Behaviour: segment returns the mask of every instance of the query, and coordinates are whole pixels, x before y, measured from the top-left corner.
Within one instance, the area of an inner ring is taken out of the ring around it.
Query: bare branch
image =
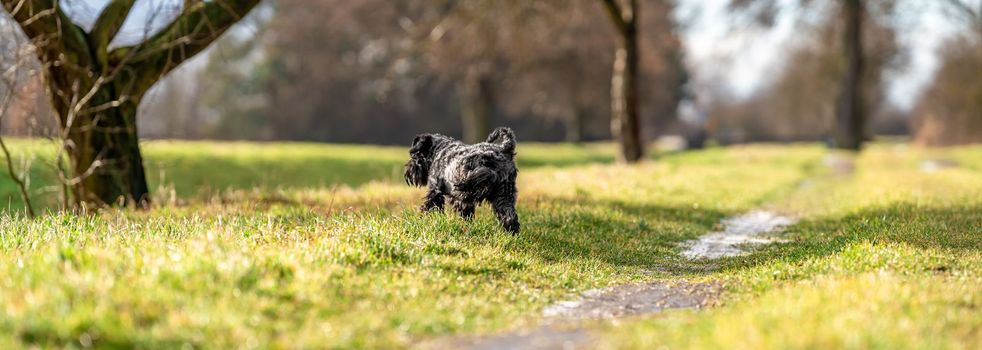
[[[109,44],[115,37],[123,24],[134,4],[136,0],[113,0],[103,9],[95,23],[90,33],[90,40],[92,48],[96,53],[97,59],[102,67],[107,67],[108,59],[107,49]]]
[[[0,0],[3,6],[20,25],[27,36],[32,40],[38,40],[49,37],[58,38],[49,40],[48,45],[38,46],[46,49],[41,53],[45,60],[53,62],[58,61],[59,56],[63,54],[69,56],[82,66],[88,66],[92,56],[87,41],[87,36],[81,28],[73,23],[69,19],[60,8],[57,0]]]
[[[971,18],[975,18],[980,15],[976,11],[968,4],[967,4],[960,0],[943,0],[947,5],[957,10],[967,16]]]
[[[17,173],[13,165],[13,158],[2,136],[0,136],[0,149],[2,149],[5,159],[9,176],[16,184],[19,190],[25,205],[29,217],[33,219],[36,215],[30,196],[28,192],[27,185],[23,177],[17,175]]]
[[[947,7],[953,10],[955,14],[965,18],[970,26],[980,34],[982,34],[982,2],[979,3],[979,8],[974,8],[969,4],[962,0],[943,0]]]
[[[628,25],[627,21],[624,16],[623,10],[617,0],[603,0],[603,3],[607,11],[609,16],[613,22],[618,32],[624,32]]]
[[[216,0],[207,2],[188,1],[191,7],[184,10],[184,14],[178,17],[160,32],[139,45],[113,50],[109,56],[110,62],[116,64],[128,55],[132,54],[130,61],[127,65],[133,68],[149,81],[155,81],[168,73],[181,63],[205,49],[234,24],[240,20],[258,4],[261,0]],[[141,84],[144,89],[149,88],[149,84]]]

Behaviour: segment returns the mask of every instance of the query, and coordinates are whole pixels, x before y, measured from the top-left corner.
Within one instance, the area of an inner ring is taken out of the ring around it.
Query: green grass
[[[857,172],[850,176],[829,175],[822,165],[823,149],[813,145],[779,146],[759,145],[664,155],[639,166],[614,165],[612,146],[523,145],[520,150],[520,211],[524,232],[515,238],[501,231],[485,207],[471,224],[445,214],[421,214],[414,210],[423,192],[400,183],[404,148],[301,144],[153,142],[144,146],[157,208],[147,212],[116,211],[80,216],[50,214],[31,221],[15,215],[20,202],[10,198],[8,214],[0,214],[0,348],[44,347],[169,348],[190,345],[196,348],[403,348],[446,335],[494,333],[536,324],[540,308],[586,289],[654,279],[720,280],[728,287],[718,306],[707,310],[673,312],[597,327],[607,348],[799,347],[965,348],[982,340],[982,173],[982,147],[930,152],[877,144],[857,159]],[[798,215],[803,221],[789,230],[789,242],[761,249],[750,256],[694,263],[680,258],[677,244],[714,229],[721,218],[758,207],[770,207]],[[38,163],[51,157],[38,142],[19,141],[13,147],[38,154],[33,189],[40,190],[49,179]],[[957,159],[962,167],[925,174],[918,169],[919,159],[940,156]],[[14,195],[7,179],[0,180],[0,196]]]
[[[671,313],[607,328],[604,348],[735,348],[739,349],[782,348],[973,348],[982,343],[982,176],[977,169],[964,166],[927,174],[919,169],[919,159],[941,155],[978,159],[980,148],[925,152],[882,145],[870,149],[856,160],[857,172],[849,176],[823,176],[810,181],[771,206],[794,212],[804,220],[789,230],[788,243],[771,246],[747,257],[727,259],[718,263],[718,271],[692,278],[724,281],[730,288],[720,306],[706,312]]]
[[[154,141],[142,144],[150,188],[156,190],[157,199],[167,201],[173,199],[198,200],[219,196],[225,192],[244,191],[267,192],[330,188],[340,186],[357,187],[371,182],[402,183],[402,167],[408,156],[407,147],[383,147],[292,143],[288,144],[266,143],[231,143]],[[35,202],[42,207],[56,208],[59,196],[55,187],[56,174],[53,160],[57,147],[52,141],[8,140],[13,151],[18,169],[23,169],[25,162],[30,165],[32,185],[31,190]],[[523,145],[520,166],[524,169],[543,167],[564,167],[589,163],[611,163],[614,159],[613,146],[602,144],[541,146],[533,144]],[[8,178],[5,166],[0,181],[0,207],[7,211],[22,211],[23,207],[18,190]]]

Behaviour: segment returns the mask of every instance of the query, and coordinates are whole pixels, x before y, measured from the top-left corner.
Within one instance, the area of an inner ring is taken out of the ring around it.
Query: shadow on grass
[[[935,249],[959,251],[982,251],[982,205],[932,207],[903,204],[893,206],[873,208],[836,218],[803,221],[789,229],[791,243],[774,245],[763,248],[746,257],[728,258],[713,262],[696,262],[696,264],[711,265],[715,268],[725,270],[735,270],[757,266],[776,260],[792,263],[833,255],[854,244],[862,242],[879,243],[899,243],[922,249]]]
[[[547,262],[597,260],[616,266],[640,267],[653,271],[662,271],[666,265],[677,258],[678,243],[698,236],[711,230],[727,213],[713,210],[628,203],[617,201],[574,201],[555,200],[546,207],[563,206],[565,210],[543,210],[531,213],[526,217],[526,230],[523,234],[521,251],[541,256]]]
[[[211,190],[265,188],[280,188],[295,189],[309,187],[327,187],[335,185],[344,185],[355,187],[374,181],[402,182],[404,159],[360,157],[362,158],[340,157],[327,153],[295,156],[287,158],[262,156],[242,157],[199,155],[192,157],[177,157],[152,159],[147,162],[152,188],[163,179],[163,185],[173,185],[180,196],[195,195],[203,189]],[[519,158],[519,168],[553,167],[567,167],[595,163],[609,163],[613,161],[612,157],[588,153],[571,156],[550,158],[538,157]]]
[[[295,155],[290,157],[245,154],[221,155],[198,154],[193,156],[179,155],[156,155],[149,153],[146,163],[149,184],[151,189],[172,188],[177,196],[183,198],[193,198],[228,190],[257,190],[320,188],[342,185],[357,187],[373,181],[392,182],[402,182],[404,160],[385,157],[374,159],[370,157],[339,157],[332,153]],[[519,157],[519,167],[527,169],[542,167],[568,167],[596,163],[612,163],[614,158],[608,155],[585,152],[556,157],[533,156]],[[53,185],[57,182],[52,170],[35,165],[30,176],[33,202],[41,209],[57,207],[59,194]],[[16,187],[7,174],[3,171],[0,175],[0,215],[24,211],[23,202]]]
[[[523,203],[519,207],[524,229],[516,239],[500,229],[488,205],[479,206],[477,219],[473,222],[461,221],[448,207],[445,214],[418,212],[415,208],[418,203],[401,201],[362,203],[356,211],[329,211],[325,202],[303,203],[288,199],[270,200],[248,197],[235,199],[249,204],[231,204],[229,208],[241,208],[240,215],[248,216],[263,213],[274,215],[273,221],[292,227],[308,227],[330,216],[341,221],[380,222],[389,222],[404,227],[392,229],[424,235],[433,232],[437,239],[424,249],[407,248],[388,238],[368,237],[364,245],[368,251],[368,261],[377,260],[408,264],[423,260],[426,255],[456,256],[460,254],[459,244],[474,246],[502,246],[508,251],[536,257],[541,262],[583,264],[600,263],[614,267],[637,267],[653,272],[663,272],[678,259],[679,242],[692,239],[712,230],[723,217],[732,214],[717,210],[600,200],[547,198],[533,203]],[[465,274],[494,275],[497,268],[478,267],[459,271]],[[186,215],[195,214],[194,208],[185,208]],[[498,262],[486,262],[487,266],[497,266]],[[262,218],[257,224],[268,222]]]
[[[537,227],[527,233],[522,251],[540,256],[548,262],[597,260],[621,267],[640,267],[672,277],[700,276],[711,273],[749,268],[777,260],[792,263],[836,254],[858,242],[886,243],[900,243],[923,249],[982,251],[982,205],[927,207],[907,204],[868,209],[842,217],[804,221],[788,229],[791,243],[766,246],[747,256],[707,260],[689,260],[678,256],[680,243],[718,229],[718,221],[731,214],[713,210],[608,202],[580,201],[572,203],[555,202],[582,209],[568,212],[550,211],[531,215],[529,224]],[[596,213],[596,208],[606,208],[607,212]]]
[[[148,162],[148,172],[152,188],[156,188],[160,185],[173,186],[180,197],[193,196],[206,191],[219,191],[229,189],[267,189],[278,188],[291,189],[325,187],[336,185],[358,186],[373,181],[395,181],[401,173],[401,164],[392,161],[367,159],[353,160],[328,157],[307,157],[284,159],[253,158],[243,159],[204,155],[191,158],[158,159]]]
[[[224,214],[223,224],[213,214],[194,220],[195,230],[185,232],[179,227],[190,222],[179,218],[201,215],[194,208],[172,214],[133,212],[121,226],[132,227],[157,239],[185,240],[198,236],[198,229],[223,225],[236,228],[233,234],[262,245],[261,250],[282,248],[274,244],[285,235],[298,239],[322,232],[323,225],[350,225],[351,237],[343,238],[347,249],[324,249],[316,259],[327,264],[344,264],[356,267],[356,271],[393,270],[392,274],[409,273],[429,268],[450,271],[453,275],[492,280],[510,279],[561,288],[582,287],[592,274],[622,268],[636,274],[639,269],[655,271],[653,278],[690,276],[706,272],[695,268],[710,265],[678,258],[678,243],[713,230],[721,218],[733,214],[716,210],[613,201],[552,198],[520,207],[526,230],[516,239],[496,227],[485,206],[476,222],[468,223],[447,215],[417,213],[405,203],[347,214],[330,214],[331,221],[307,205],[290,202],[273,203],[271,210]],[[858,241],[897,242],[919,247],[976,251],[982,249],[979,216],[982,206],[922,207],[905,205],[867,210],[836,219],[806,221],[792,228],[794,243],[774,246],[746,257],[721,260],[713,264],[722,269],[742,269],[776,260],[793,261],[831,255]],[[116,313],[94,313],[74,327],[40,318],[38,323],[25,324],[16,335],[26,344],[57,346],[71,343],[89,331],[115,338],[99,338],[99,347],[163,347],[194,339],[177,334],[170,339],[125,333],[130,330],[117,327]],[[256,281],[269,277],[275,287],[290,283],[295,269],[319,268],[281,264],[275,255],[255,257],[261,262],[239,275],[220,271],[220,264],[190,264],[196,268],[176,271],[176,275],[163,274],[151,284],[157,288],[174,288],[175,296],[192,293],[179,286],[233,283],[245,293],[267,293],[256,289]],[[360,281],[366,285],[337,284],[343,287],[327,290],[324,296],[367,301],[369,297],[350,295],[377,282],[373,279],[338,280],[342,282]],[[535,277],[519,272],[528,268],[529,259],[562,266],[534,271]],[[99,231],[106,223],[93,219],[83,235]],[[291,288],[272,288],[271,299],[289,295]],[[282,302],[278,304],[285,314],[305,305]],[[73,264],[85,254],[62,254],[58,258]],[[339,313],[359,311],[348,303],[331,310]],[[491,256],[480,255],[482,249],[492,247],[502,247]],[[554,278],[541,276],[559,271],[573,278]],[[78,226],[72,216],[57,225]],[[446,292],[467,295],[471,290],[463,288]],[[13,326],[0,322],[0,329],[12,333]],[[3,249],[22,249],[13,242]],[[116,269],[136,268],[124,262]],[[183,282],[176,287],[170,285],[174,280]]]

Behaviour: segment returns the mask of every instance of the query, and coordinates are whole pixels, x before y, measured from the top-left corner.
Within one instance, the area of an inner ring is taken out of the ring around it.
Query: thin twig
[[[18,187],[23,200],[25,204],[28,216],[32,219],[36,216],[27,187],[26,183],[21,177],[17,176],[16,172],[13,166],[13,160],[10,152],[2,136],[0,136],[0,149],[2,149],[6,162],[8,174]]]
[[[18,176],[13,164],[13,158],[1,134],[0,137],[0,147],[4,155],[8,174],[15,183],[19,190],[26,207],[28,216],[32,219],[36,216],[27,187],[26,183],[22,177]],[[15,92],[11,84],[6,84],[8,91],[0,105],[0,122],[7,111],[7,108],[11,102],[12,97]],[[25,171],[25,176],[27,176]]]

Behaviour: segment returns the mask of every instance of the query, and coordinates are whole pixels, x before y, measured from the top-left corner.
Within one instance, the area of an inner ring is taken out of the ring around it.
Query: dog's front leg
[[[470,220],[474,217],[475,211],[475,204],[457,199],[451,198],[451,203],[456,212],[463,218],[466,220]]]
[[[423,204],[420,209],[425,212],[434,211],[443,211],[444,207],[444,201],[445,201],[443,193],[433,187],[429,188]]]
[[[516,197],[517,191],[515,191],[514,187],[510,187],[498,192],[500,193],[491,201],[493,209],[500,223],[504,229],[514,235],[519,233],[520,229],[520,223],[516,208]]]

